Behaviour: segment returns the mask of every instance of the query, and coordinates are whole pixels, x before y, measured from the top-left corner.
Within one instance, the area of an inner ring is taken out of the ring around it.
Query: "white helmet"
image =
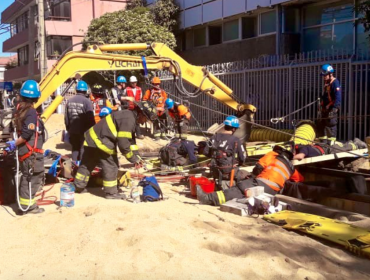
[[[131,83],[138,82],[137,78],[135,76],[131,76],[129,80]]]

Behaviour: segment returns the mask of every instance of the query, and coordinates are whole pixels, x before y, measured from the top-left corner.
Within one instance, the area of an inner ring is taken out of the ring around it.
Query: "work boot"
[[[197,191],[197,199],[198,199],[200,204],[207,205],[211,205],[213,204],[211,198],[210,200],[209,195],[204,192],[203,191],[199,185],[196,185]]]
[[[76,184],[71,183],[75,188],[75,193],[81,194],[86,193],[88,192],[86,188],[80,188],[75,185]]]
[[[127,198],[125,194],[121,193],[110,194],[106,193],[105,198],[108,199],[113,199],[126,200]]]
[[[353,142],[357,147],[359,149],[365,149],[367,148],[367,144],[359,139],[360,138],[355,138]]]
[[[143,139],[146,138],[142,135],[138,135],[137,138],[139,139]]]
[[[46,211],[44,210],[46,209],[42,208],[38,207],[40,206],[36,206],[35,208],[25,211],[19,210],[18,215],[36,214],[40,214]]]

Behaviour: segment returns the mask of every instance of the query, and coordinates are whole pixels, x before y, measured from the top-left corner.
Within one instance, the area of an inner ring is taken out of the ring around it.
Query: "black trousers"
[[[84,189],[87,185],[90,178],[91,173],[98,164],[102,169],[103,186],[105,193],[110,194],[114,194],[118,192],[117,183],[118,167],[119,169],[118,159],[117,155],[110,155],[97,148],[85,147],[85,151],[80,165],[78,169],[74,180],[74,184],[76,188]]]
[[[245,197],[245,191],[246,189],[258,186],[263,186],[264,188],[264,192],[273,195],[275,195],[277,192],[270,188],[269,186],[255,178],[248,178],[250,179],[243,180],[239,182],[236,186],[225,190],[219,191],[209,194],[209,197],[215,206],[218,206],[223,204],[226,202],[235,198],[239,199]]]
[[[159,118],[153,121],[153,136],[156,138],[165,136],[167,131],[166,129],[167,123],[167,116],[165,113],[157,117]]]
[[[78,134],[72,133],[68,136],[70,137],[70,142],[72,146],[72,160],[75,161],[79,161],[81,160],[83,156],[84,148],[83,144],[85,139],[84,138],[84,134]]]
[[[44,182],[44,159],[42,154],[34,154],[29,157],[20,163],[20,169],[22,174],[20,182],[19,197],[20,195],[20,203],[23,209],[27,208],[30,203],[31,205],[29,211],[37,207],[35,195],[39,190],[42,186]],[[29,183],[31,183],[31,191],[30,193]]]
[[[176,132],[175,136],[178,138],[183,139],[187,139],[189,127],[190,121],[186,119],[185,119],[181,121],[176,121],[175,126],[176,124]]]
[[[331,143],[331,141],[335,141],[337,136],[337,132],[338,114],[336,113],[331,113],[323,112],[322,115],[322,119],[317,120],[317,137],[321,140],[327,140],[323,142],[326,142]]]

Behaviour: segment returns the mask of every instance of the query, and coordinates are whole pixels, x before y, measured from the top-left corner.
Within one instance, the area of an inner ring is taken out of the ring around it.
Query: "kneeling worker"
[[[119,166],[117,154],[116,150],[117,146],[129,162],[140,165],[140,158],[131,150],[132,136],[135,131],[136,122],[143,123],[147,120],[141,111],[135,120],[135,114],[129,110],[121,110],[107,116],[91,128],[85,134],[85,151],[80,165],[75,176],[74,183],[77,193],[81,193],[87,185],[92,171],[98,164],[102,169],[103,184],[107,199],[126,199],[125,195],[118,192],[117,183],[117,175]]]
[[[176,102],[169,98],[167,98],[165,102],[165,105],[168,110],[170,116],[174,119],[176,126],[177,134],[176,132],[176,137],[182,139],[187,139],[188,130],[190,118],[191,118],[191,114],[186,106]]]
[[[261,186],[265,187],[263,192],[274,195],[282,190],[286,181],[291,180],[297,182],[303,182],[304,178],[295,168],[290,161],[293,157],[293,154],[289,151],[279,146],[275,146],[273,151],[268,153],[259,160],[252,173],[257,177],[251,178],[238,182],[236,187],[234,187],[221,191],[214,192],[209,194],[204,193],[200,187],[197,187],[197,196],[201,204],[213,205],[218,206],[226,202],[235,198],[244,198],[246,190],[252,187]]]
[[[238,118],[234,116],[228,116],[224,122],[225,133],[218,133],[211,138],[212,147],[209,147],[206,142],[199,142],[200,149],[204,155],[212,158],[211,167],[211,171],[216,182],[219,190],[229,188],[230,183],[237,182],[245,178],[249,175],[248,172],[240,170],[237,166],[243,164],[247,156],[246,152],[239,138],[233,135],[240,126]],[[232,180],[231,177],[232,173],[234,174]],[[232,172],[233,168],[235,172]]]
[[[183,140],[176,138],[171,140],[169,144],[168,144],[160,150],[160,157],[161,163],[174,167],[185,166],[190,165],[194,165],[198,162],[195,154],[196,146],[194,141]]]

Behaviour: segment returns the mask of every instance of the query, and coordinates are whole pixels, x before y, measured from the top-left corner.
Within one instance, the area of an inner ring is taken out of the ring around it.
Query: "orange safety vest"
[[[331,84],[337,79],[335,78],[329,83],[324,85],[324,92],[327,94],[329,102],[329,103],[326,105],[330,107],[331,106],[335,104],[334,100],[332,100],[331,93]],[[322,100],[321,104],[323,111],[325,111],[328,109],[324,108],[324,104]]]
[[[275,191],[279,191],[283,188],[286,181],[291,180],[298,182],[303,182],[304,178],[294,167],[294,166],[287,163],[290,163],[289,159],[283,160],[278,157],[280,155],[273,151],[268,153],[259,160],[258,164],[264,167],[263,171],[255,178],[261,181],[267,185]]]
[[[117,110],[117,107],[112,105],[107,98],[95,98],[92,94],[89,99],[93,101],[94,115],[94,119],[96,124],[97,123],[102,119],[99,116],[100,110],[104,107],[108,107],[114,111]]]
[[[174,108],[170,110],[169,111],[170,116],[176,120],[176,121],[180,121],[184,118],[190,120],[191,116],[191,115],[187,107],[183,105],[179,104],[175,104]]]
[[[147,90],[143,98],[143,101],[150,101],[154,103],[152,104],[155,104],[157,111],[157,115],[160,116],[164,114],[165,110],[165,102],[167,98],[167,95],[165,91],[160,89],[161,90],[155,89],[154,88],[150,90]]]

